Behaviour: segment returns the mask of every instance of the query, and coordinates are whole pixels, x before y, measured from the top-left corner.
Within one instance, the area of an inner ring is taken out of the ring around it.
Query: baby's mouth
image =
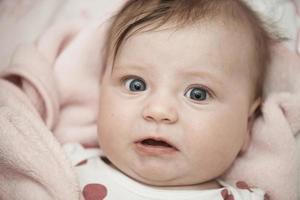
[[[168,154],[176,152],[178,150],[174,145],[167,141],[162,139],[156,138],[146,138],[136,142],[136,146],[138,151],[144,153],[152,155]]]
[[[140,142],[140,143],[144,145],[151,146],[170,148],[175,148],[172,145],[166,142],[161,140],[149,139],[145,139]]]

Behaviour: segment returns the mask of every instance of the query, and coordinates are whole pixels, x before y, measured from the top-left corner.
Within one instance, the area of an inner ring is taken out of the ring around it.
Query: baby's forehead
[[[119,49],[126,41],[134,36],[140,35],[141,33],[148,32],[158,32],[167,29],[173,30],[169,37],[175,36],[177,31],[186,30],[187,37],[193,37],[197,40],[197,34],[192,34],[192,32],[200,32],[204,29],[209,28],[210,31],[217,31],[217,29],[223,29],[228,31],[223,33],[223,35],[226,33],[228,38],[233,37],[244,37],[254,45],[249,45],[249,47],[255,45],[256,41],[254,38],[255,33],[251,26],[247,21],[240,19],[237,20],[232,18],[228,18],[228,20],[224,20],[227,16],[221,14],[217,16],[212,18],[206,18],[200,19],[196,21],[188,21],[185,23],[179,23],[175,20],[171,20],[163,23],[160,21],[156,21],[146,24],[142,26],[137,26],[129,31],[122,37],[116,39],[117,43],[112,46],[115,48],[111,48],[109,54],[113,54],[113,57],[117,55]]]
[[[254,50],[252,37],[243,29],[230,28],[218,22],[204,22],[200,24],[191,25],[178,28],[173,26],[172,24],[164,26],[154,30],[143,31],[137,32],[129,37],[121,46],[118,54],[115,60],[117,64],[122,64],[129,62],[134,63],[131,65],[139,65],[139,64],[152,66],[153,63],[164,64],[160,67],[172,65],[176,70],[176,66],[183,66],[189,68],[198,68],[196,66],[217,69],[225,69],[225,72],[232,71],[249,70],[248,68],[254,65],[253,60],[254,55],[253,54]]]
[[[124,40],[119,50],[121,52],[128,50],[128,47],[132,48],[132,45],[139,46],[140,50],[146,49],[150,46],[154,46],[158,48],[166,48],[170,54],[175,50],[179,50],[184,54],[189,53],[194,53],[192,47],[197,45],[204,49],[196,53],[196,55],[202,52],[208,52],[212,48],[216,53],[221,52],[225,55],[228,54],[236,59],[240,57],[234,57],[240,54],[248,53],[248,56],[253,58],[254,46],[254,39],[247,26],[227,23],[226,24],[221,21],[215,20],[207,20],[196,23],[179,26],[173,23],[167,23],[162,26],[154,28],[150,27],[136,31]],[[235,47],[239,51],[232,52],[230,47]]]
[[[197,22],[184,24],[177,24],[173,22],[169,22],[162,25],[155,23],[141,28],[137,28],[131,31],[126,38],[123,39],[120,45],[118,50],[123,49],[124,45],[128,43],[128,42],[132,43],[132,38],[136,42],[147,43],[148,38],[144,35],[149,35],[148,37],[156,36],[155,39],[158,40],[171,40],[174,42],[180,42],[188,38],[192,38],[196,41],[203,40],[200,42],[206,42],[203,36],[204,31],[208,38],[212,35],[218,35],[217,39],[221,39],[225,40],[230,39],[234,40],[238,39],[242,39],[245,43],[241,46],[241,50],[245,51],[247,43],[247,49],[254,47],[255,39],[254,41],[253,35],[250,30],[251,27],[244,23],[237,23],[228,21],[224,23],[224,20],[213,19],[208,20],[202,20]],[[218,42],[221,44],[220,48],[227,48],[218,41],[215,42],[211,43],[212,46]],[[161,35],[160,32],[166,32],[167,30],[168,34]],[[187,47],[186,49],[182,49],[182,51],[191,51]],[[237,41],[231,44],[234,45],[239,42]],[[144,39],[136,39],[141,37]],[[200,34],[203,37],[199,37]]]

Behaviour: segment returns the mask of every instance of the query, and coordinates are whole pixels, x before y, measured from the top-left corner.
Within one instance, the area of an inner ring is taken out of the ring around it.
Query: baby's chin
[[[144,184],[154,186],[176,186],[184,184],[182,182],[176,178],[165,177],[165,176],[161,174],[159,175],[151,173],[152,174],[140,173],[136,173],[135,172],[127,174],[128,176],[137,181]]]
[[[220,186],[216,180],[202,181],[204,180],[196,180],[192,177],[189,178],[188,176],[184,177],[170,177],[160,172],[159,174],[153,174],[153,172],[149,173],[143,173],[139,172],[129,171],[129,172],[125,174],[133,179],[138,182],[147,185],[154,187],[167,187],[170,189],[179,189],[177,188],[184,189],[213,189],[220,188]]]

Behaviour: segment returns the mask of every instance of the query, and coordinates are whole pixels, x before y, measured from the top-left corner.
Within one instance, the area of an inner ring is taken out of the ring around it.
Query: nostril
[[[172,121],[168,118],[163,118],[161,121],[167,123]]]
[[[148,121],[154,121],[154,118],[150,116],[147,116],[144,118]]]
[[[155,106],[151,105],[153,106],[146,106],[143,110],[142,114],[144,119],[147,121],[151,122],[152,121],[158,123],[173,123],[177,121],[178,116],[176,110],[171,108],[170,106]]]
[[[161,122],[167,123],[171,121],[171,119],[167,118],[163,118],[148,116],[147,116],[144,118],[148,121],[152,121]]]

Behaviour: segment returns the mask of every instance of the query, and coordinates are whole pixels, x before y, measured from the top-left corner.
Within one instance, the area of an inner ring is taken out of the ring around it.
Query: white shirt
[[[99,187],[105,190],[105,194],[103,194],[105,200],[228,200],[264,200],[265,194],[262,190],[256,188],[242,187],[245,189],[238,188],[231,185],[220,180],[218,181],[223,187],[218,189],[200,190],[193,189],[187,190],[176,190],[168,189],[168,187],[154,187],[142,184],[132,179],[110,165],[105,161],[105,157],[102,153],[100,149],[85,149],[79,144],[65,144],[63,147],[70,159],[74,167],[79,179],[81,189],[85,192],[84,196],[92,190]],[[241,185],[245,185],[245,183]]]

